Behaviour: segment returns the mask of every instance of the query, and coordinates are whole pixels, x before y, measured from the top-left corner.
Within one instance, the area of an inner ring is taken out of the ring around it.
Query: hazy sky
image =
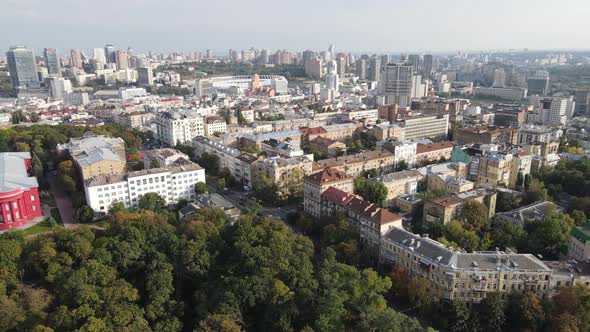
[[[62,55],[75,47],[87,50],[109,43],[121,48],[131,46],[138,51],[182,51],[211,49],[225,54],[228,48],[285,48],[293,50],[314,49],[326,49],[331,42],[335,42],[337,50],[402,52],[413,51],[433,51],[482,50],[515,48],[544,49],[590,49],[590,0],[441,0],[367,0],[363,1],[337,0],[240,1],[231,0],[0,0],[0,51],[4,52],[11,45],[19,44],[34,47],[38,55],[43,47],[57,47]]]

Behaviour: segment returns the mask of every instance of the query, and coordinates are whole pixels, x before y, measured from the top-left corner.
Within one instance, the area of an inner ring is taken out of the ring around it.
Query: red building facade
[[[0,229],[4,230],[19,227],[36,218],[42,216],[38,191],[38,184],[37,180],[31,173],[31,157],[29,152],[22,153],[0,153]]]

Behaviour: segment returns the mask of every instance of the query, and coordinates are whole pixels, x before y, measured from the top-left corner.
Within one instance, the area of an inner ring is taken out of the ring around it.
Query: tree
[[[196,332],[241,332],[242,328],[232,319],[226,315],[212,314],[205,319],[199,322]]]
[[[150,170],[152,168],[157,168],[161,167],[159,161],[154,159],[155,160],[151,160],[149,166]]]
[[[214,176],[218,174],[220,170],[220,160],[218,156],[214,154],[204,153],[203,153],[197,162],[200,165],[205,169],[207,173]]]
[[[495,292],[487,294],[485,298],[481,301],[477,307],[477,311],[479,314],[481,326],[483,331],[503,331],[506,325],[506,305],[500,294]]]
[[[574,220],[575,221],[575,225],[578,226],[585,225],[588,221],[587,217],[586,217],[585,213],[579,210],[574,210],[573,212],[572,210],[571,216]]]
[[[161,196],[156,193],[147,193],[140,197],[138,204],[139,209],[148,210],[156,212],[159,212],[165,209],[166,205],[165,200]]]
[[[69,194],[75,193],[77,191],[77,187],[75,182],[70,175],[63,175],[61,178],[61,182],[64,187],[65,191]]]
[[[524,226],[528,234],[526,241],[521,251],[541,255],[546,259],[558,259],[562,244],[566,241],[569,236],[571,228],[575,222],[567,214],[559,214],[554,211],[547,211],[543,221],[531,221]]]
[[[369,182],[365,184],[364,193],[364,198],[369,201],[378,205],[382,206],[385,200],[387,199],[388,189],[383,183],[379,182]]]
[[[481,230],[486,226],[488,222],[489,216],[487,207],[484,204],[474,200],[471,200],[464,204],[458,216],[458,220],[462,222],[465,228],[465,229],[477,232]]]
[[[443,233],[444,237],[438,240],[442,242],[457,248],[458,247],[466,249],[468,251],[474,251],[478,249],[480,245],[480,239],[475,232],[471,230],[465,229],[462,223],[453,219],[444,229]]]
[[[408,169],[409,168],[408,164],[405,160],[401,160],[396,166],[396,171],[403,171]]]
[[[219,178],[217,181],[217,187],[222,190],[225,189],[226,185],[226,183],[225,178]]]
[[[524,203],[525,205],[540,201],[545,201],[548,197],[547,191],[544,186],[543,182],[542,182],[534,178],[530,184],[525,192]]]
[[[94,210],[87,205],[82,205],[77,211],[77,218],[79,222],[84,223],[89,223],[93,222],[95,215]]]
[[[509,300],[508,310],[511,324],[520,331],[528,329],[535,331],[542,325],[545,318],[545,313],[540,300],[538,296],[532,292],[529,291],[522,293],[511,293]]]
[[[450,313],[451,315],[449,320],[451,323],[449,331],[454,332],[467,332],[471,331],[470,324],[471,316],[469,310],[464,301],[452,301],[450,305]]]
[[[208,192],[208,188],[206,184],[203,182],[199,182],[195,184],[195,193],[198,195],[204,194]]]
[[[127,212],[127,209],[122,201],[116,201],[112,202],[109,208],[108,212],[110,215],[114,214],[118,212]]]

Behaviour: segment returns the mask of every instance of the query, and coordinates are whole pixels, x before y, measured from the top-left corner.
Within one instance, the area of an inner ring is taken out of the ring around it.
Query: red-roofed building
[[[300,127],[299,129],[301,132],[305,141],[309,141],[326,134],[327,132],[324,128],[320,127]]]
[[[315,217],[320,217],[321,213],[321,196],[328,188],[333,187],[348,193],[353,192],[353,177],[343,172],[334,169],[326,168],[318,172],[304,178],[304,208],[307,213]]]
[[[382,208],[375,204],[366,201],[361,197],[352,194],[333,187],[330,187],[321,194],[321,209],[320,216],[331,216],[338,212],[344,212],[347,216],[350,223],[359,230],[360,237],[360,241],[372,250],[378,250],[381,236],[385,234],[393,227],[402,228],[402,219],[401,217]]]

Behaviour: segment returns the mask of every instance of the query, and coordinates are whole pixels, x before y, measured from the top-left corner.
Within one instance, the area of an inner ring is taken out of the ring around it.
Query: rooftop
[[[3,153],[0,153],[0,193],[8,192],[20,189],[27,189],[39,186],[36,177],[32,176],[29,176],[26,163],[26,160],[32,158],[30,152],[7,152]]]
[[[173,174],[191,171],[194,171],[202,169],[198,164],[183,159],[179,159],[169,166],[157,168],[147,169],[115,175],[105,175],[99,176],[86,180],[85,183],[86,187],[100,186],[120,182],[126,181],[133,178],[152,174],[169,173]]]
[[[452,142],[446,141],[442,141],[444,142],[440,142],[428,144],[417,144],[416,153],[417,154],[425,153],[446,149],[451,149],[455,146]]]
[[[364,162],[376,159],[393,157],[394,155],[388,151],[382,150],[377,150],[373,151],[361,152],[360,153],[327,159],[315,162],[315,168],[320,168],[340,166],[346,164],[351,164]]]
[[[421,256],[425,264],[439,264],[444,265],[456,270],[506,271],[513,270],[527,270],[547,272],[551,271],[549,267],[531,254],[517,254],[510,251],[506,252],[498,251],[487,251],[468,253],[457,251],[425,236],[423,237],[409,232],[399,228],[392,228],[385,236],[385,238]]]
[[[320,146],[326,146],[326,147],[336,143],[338,143],[338,141],[328,138],[320,136],[317,137],[310,141],[310,143]]]
[[[352,179],[353,177],[345,173],[334,169],[329,168],[325,168],[319,172],[313,174],[306,177],[307,179],[312,181],[316,183],[329,183],[348,179]]]

